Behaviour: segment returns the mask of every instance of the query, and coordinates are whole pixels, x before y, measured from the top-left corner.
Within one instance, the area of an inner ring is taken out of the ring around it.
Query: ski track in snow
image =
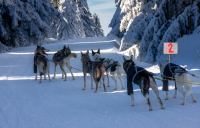
[[[163,127],[161,128],[177,127],[186,128],[190,127],[195,128],[199,128],[200,124],[200,85],[193,85],[193,93],[198,103],[192,103],[192,99],[191,96],[187,96],[185,106],[180,105],[184,97],[178,91],[178,97],[175,99],[172,98],[174,93],[174,83],[170,81],[170,90],[169,92],[170,100],[164,100],[166,95],[164,91],[162,91],[162,82],[156,80],[158,86],[161,99],[165,107],[165,110],[161,110],[155,94],[150,89],[150,97],[154,111],[148,111],[148,105],[146,104],[146,100],[142,95],[138,86],[134,85],[135,106],[131,108],[131,98],[127,94],[126,89],[121,90],[121,85],[118,79],[118,90],[113,90],[115,86],[114,82],[110,77],[111,87],[107,87],[107,92],[103,92],[103,87],[98,89],[97,94],[91,89],[90,76],[87,76],[87,83],[86,90],[82,90],[84,83],[82,72],[72,69],[76,80],[73,80],[67,68],[67,81],[63,81],[61,78],[61,71],[58,66],[56,79],[52,79],[52,83],[44,79],[40,85],[39,80],[34,80],[35,76],[33,72],[33,54],[37,46],[29,46],[31,47],[18,48],[6,53],[0,54],[0,128],[95,128],[109,128],[113,127],[117,128],[126,127],[132,127],[141,128],[145,127],[158,128]],[[118,52],[114,46],[117,46],[115,40],[111,37],[102,37],[98,38],[87,38],[68,40],[42,45],[46,48],[49,49],[51,54],[52,54],[61,49],[65,45],[70,47],[73,53],[74,51],[79,57],[70,61],[72,67],[82,69],[82,65],[80,59],[80,51],[86,52],[86,50],[90,50],[90,57],[93,61],[91,54],[91,49],[96,50],[100,47],[102,57],[109,58],[123,62],[122,53]],[[159,73],[159,69],[158,65],[154,65],[148,64],[135,60],[136,64],[145,68],[155,73]],[[198,76],[200,76],[199,67],[192,67],[195,69],[189,68],[192,72]],[[50,69],[51,79],[53,76],[54,66],[52,62],[50,62],[51,66]],[[192,77],[192,79],[198,83],[199,79]],[[126,79],[123,79],[124,86],[126,87]],[[47,56],[51,60],[53,55]],[[105,77],[106,87],[107,85],[107,77]],[[127,59],[131,58],[126,56]]]

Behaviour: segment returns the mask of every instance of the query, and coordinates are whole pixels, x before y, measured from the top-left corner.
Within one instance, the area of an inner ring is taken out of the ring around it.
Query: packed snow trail
[[[33,59],[36,46],[29,46],[31,47],[18,48],[6,53],[0,54],[0,128],[83,128],[100,128],[104,127],[109,128],[113,127],[117,128],[122,127],[135,127],[139,128],[148,127],[161,128],[178,127],[187,128],[185,127],[199,128],[200,124],[200,86],[196,85],[193,85],[193,93],[198,103],[192,103],[191,95],[186,98],[186,105],[183,106],[179,104],[182,102],[183,97],[178,91],[178,97],[175,99],[172,98],[174,93],[174,83],[170,81],[170,90],[169,92],[170,100],[166,101],[165,98],[165,93],[162,89],[161,85],[162,85],[161,81],[156,81],[158,85],[161,99],[165,107],[165,110],[161,110],[155,94],[150,89],[150,97],[154,111],[148,111],[148,105],[146,104],[146,100],[142,95],[138,86],[134,85],[135,106],[131,108],[131,98],[127,94],[126,89],[121,90],[121,85],[118,83],[118,90],[113,90],[115,87],[114,81],[110,78],[111,87],[107,88],[107,92],[103,92],[103,88],[99,88],[97,93],[94,93],[94,89],[91,89],[90,76],[87,76],[87,83],[86,90],[82,90],[84,83],[82,72],[72,69],[76,80],[73,80],[67,68],[67,81],[63,81],[61,78],[61,71],[59,67],[57,69],[57,77],[50,82],[47,80],[42,80],[41,84],[38,80],[34,80],[35,76],[33,72]],[[90,49],[90,57],[93,61],[91,54],[91,49],[96,50],[100,47],[102,57],[110,58],[119,61],[123,63],[122,53],[118,52],[117,48],[118,46],[115,40],[111,37],[103,37],[99,38],[86,38],[61,41],[43,45],[46,48],[50,50],[50,55],[63,48],[63,45],[69,46],[73,53],[74,51],[79,57],[70,61],[72,67],[82,69],[82,65],[80,59],[81,56],[80,51],[85,52]],[[136,64],[145,68],[155,73],[159,73],[158,65],[153,65],[139,62],[135,59]],[[200,76],[199,69],[194,69],[188,68],[196,75]],[[53,78],[54,65],[51,61],[50,73]],[[122,80],[126,88],[126,79]],[[47,56],[51,60],[53,55]],[[195,82],[200,80],[192,78]],[[105,76],[105,81],[107,86],[107,79]],[[128,60],[129,56],[125,56]]]

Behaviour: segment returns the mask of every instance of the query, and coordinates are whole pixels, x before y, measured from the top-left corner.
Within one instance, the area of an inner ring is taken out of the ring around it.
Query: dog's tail
[[[150,79],[148,77],[144,76],[145,77],[141,77],[140,81],[139,79],[139,83],[141,90],[141,91],[144,97],[147,98],[149,97],[149,93],[150,83]]]
[[[103,73],[102,66],[101,64],[98,64],[95,72],[94,71],[94,76],[95,74],[94,79],[95,80],[95,75],[96,77],[96,82],[98,83],[99,82],[101,78]]]
[[[73,53],[69,54],[67,58],[70,59],[72,59],[77,58],[77,54],[76,53]]]
[[[117,66],[120,73],[124,75],[126,75],[126,73],[124,69],[122,64],[118,61],[117,64],[119,66]]]
[[[46,65],[43,66],[43,69],[40,69],[42,67],[39,67],[39,70],[40,75],[44,75],[48,72],[50,67],[50,63],[48,62],[47,61]]]

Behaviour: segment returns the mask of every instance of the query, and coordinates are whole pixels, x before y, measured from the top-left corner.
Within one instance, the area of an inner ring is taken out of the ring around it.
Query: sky
[[[110,31],[112,29],[108,27],[113,16],[116,10],[115,1],[116,0],[87,0],[89,8],[90,8],[90,12],[93,14],[94,12],[97,13],[100,18],[101,25],[104,31],[104,35],[106,36]]]

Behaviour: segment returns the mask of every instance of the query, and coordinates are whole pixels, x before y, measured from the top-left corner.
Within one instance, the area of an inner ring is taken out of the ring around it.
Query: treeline
[[[143,61],[150,63],[156,62],[157,60],[166,61],[168,60],[168,56],[163,54],[163,42],[176,42],[178,38],[179,38],[185,35],[193,34],[200,24],[200,0],[116,0],[117,9],[111,21],[109,27],[113,27],[110,33],[122,38],[120,50],[125,50],[131,47],[133,51],[134,55],[138,60]]]
[[[45,38],[66,39],[78,38],[85,37],[104,36],[103,30],[102,30],[99,17],[95,12],[92,17],[92,14],[90,13],[88,5],[86,0],[27,0],[0,0],[0,52],[5,52],[13,47],[20,47],[39,44],[43,43]]]

